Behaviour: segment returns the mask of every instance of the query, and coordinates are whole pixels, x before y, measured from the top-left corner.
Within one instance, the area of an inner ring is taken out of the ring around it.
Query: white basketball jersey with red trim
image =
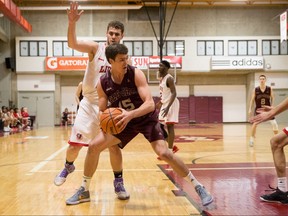
[[[94,57],[94,59],[90,62],[89,60],[88,62],[85,73],[82,86],[83,96],[87,98],[90,102],[94,104],[98,104],[98,96],[96,87],[101,75],[102,75],[111,69],[111,65],[109,63],[106,58],[105,53],[106,44],[104,43],[99,43],[99,46],[97,52]]]
[[[171,96],[171,92],[170,88],[167,87],[167,79],[170,77],[174,78],[171,76],[173,75],[168,74],[160,80],[160,85],[159,83],[160,90],[160,94],[161,102],[162,104],[166,104],[170,100]]]

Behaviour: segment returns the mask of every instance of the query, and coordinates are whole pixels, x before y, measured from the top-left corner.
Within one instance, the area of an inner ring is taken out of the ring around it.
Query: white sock
[[[90,186],[91,178],[92,177],[88,177],[83,175],[82,185],[81,186],[85,188],[85,191],[88,191]]]
[[[195,187],[198,185],[201,185],[194,176],[190,170],[188,174],[186,177],[183,178],[188,182],[192,182]]]
[[[278,178],[278,189],[284,192],[287,192],[287,177],[282,177]]]
[[[250,141],[254,142],[254,137],[252,135],[250,138]]]

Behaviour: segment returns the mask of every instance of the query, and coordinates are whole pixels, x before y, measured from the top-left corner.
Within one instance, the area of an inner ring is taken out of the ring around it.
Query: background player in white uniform
[[[66,180],[67,175],[75,170],[74,162],[77,157],[79,152],[83,146],[88,146],[90,142],[99,132],[99,118],[98,95],[96,87],[99,80],[100,76],[110,70],[111,67],[106,58],[105,53],[106,44],[107,45],[120,42],[124,34],[124,25],[118,21],[113,21],[108,24],[106,33],[107,39],[107,43],[99,43],[92,41],[80,41],[76,39],[76,23],[80,17],[84,10],[78,12],[78,2],[72,2],[70,6],[70,10],[67,10],[69,20],[68,35],[68,44],[70,48],[83,52],[88,53],[89,57],[89,61],[85,73],[82,84],[82,90],[83,98],[80,103],[79,109],[76,117],[69,142],[69,146],[66,153],[66,161],[64,169],[55,177],[54,182],[57,186],[62,185]],[[115,179],[114,182],[115,192],[119,199],[128,199],[129,195],[126,191],[124,187],[122,175],[122,156],[121,151],[118,146],[109,147],[111,165],[113,170]]]
[[[178,151],[179,150],[177,146],[173,145],[174,143],[175,133],[174,128],[174,124],[178,123],[179,113],[179,107],[180,109],[179,102],[177,95],[176,88],[173,76],[168,73],[168,71],[170,68],[170,64],[167,60],[162,60],[159,65],[159,74],[161,78],[159,86],[160,88],[160,99],[161,99],[157,104],[157,108],[160,110],[159,115],[159,120],[161,124],[166,124],[168,132],[168,146],[170,150],[174,153]]]

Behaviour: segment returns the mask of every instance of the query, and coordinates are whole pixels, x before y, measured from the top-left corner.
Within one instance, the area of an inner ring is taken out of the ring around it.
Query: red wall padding
[[[189,98],[187,97],[181,97],[177,98],[179,99],[180,106],[179,117],[179,123],[186,124],[190,123],[189,122]]]
[[[223,121],[223,98],[221,97],[209,97],[209,123],[222,123]]]
[[[223,121],[223,98],[221,97],[196,96],[195,96],[192,96],[188,97],[178,97],[180,103],[179,122],[180,123],[184,124],[193,123],[222,123]],[[159,97],[153,97],[154,101],[157,102],[159,101]]]
[[[195,111],[196,123],[209,123],[209,115],[208,117],[209,109],[209,102],[208,97],[195,97]]]

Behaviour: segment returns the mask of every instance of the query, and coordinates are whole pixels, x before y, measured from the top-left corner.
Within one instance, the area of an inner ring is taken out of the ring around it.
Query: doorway
[[[54,104],[54,92],[19,92],[18,95],[18,106],[19,108],[23,107],[27,107],[28,108],[28,112],[30,116],[35,116],[35,119],[34,126],[39,127],[54,126],[55,111]]]

